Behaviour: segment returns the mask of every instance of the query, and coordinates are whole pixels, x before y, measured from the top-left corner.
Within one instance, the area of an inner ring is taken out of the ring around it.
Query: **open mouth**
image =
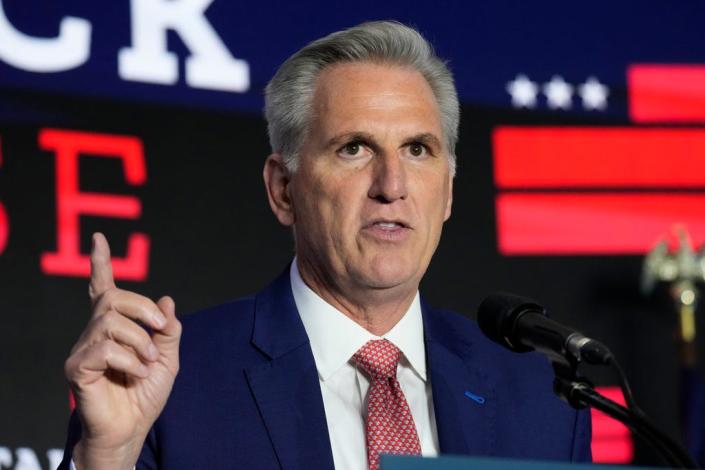
[[[392,230],[405,229],[410,228],[409,224],[401,220],[378,219],[370,222],[367,226],[367,228],[373,228],[383,230]]]
[[[407,228],[409,227],[405,224],[401,222],[397,222],[377,221],[372,224],[372,226],[377,227],[383,230],[393,230],[403,228]]]
[[[378,219],[371,222],[364,227],[364,232],[378,240],[390,242],[399,242],[404,240],[408,237],[412,230],[409,224],[403,221],[399,220]]]

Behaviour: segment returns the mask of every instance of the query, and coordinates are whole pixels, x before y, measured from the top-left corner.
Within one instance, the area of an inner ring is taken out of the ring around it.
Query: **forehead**
[[[323,70],[317,81],[313,100],[314,126],[326,133],[348,128],[352,130],[374,131],[375,129],[360,129],[359,127],[395,126],[400,129],[409,128],[410,132],[425,132],[440,133],[440,117],[437,102],[430,86],[421,73],[409,67],[397,65],[365,62],[335,64]]]

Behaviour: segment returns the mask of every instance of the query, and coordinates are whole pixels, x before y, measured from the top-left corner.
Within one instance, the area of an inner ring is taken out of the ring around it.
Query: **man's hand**
[[[176,319],[174,301],[169,297],[163,297],[156,303],[145,297],[116,287],[113,278],[109,247],[104,235],[93,234],[93,246],[91,254],[91,277],[89,291],[93,315],[65,363],[65,372],[73,390],[82,427],[82,437],[74,449],[73,459],[78,469],[133,468],[149,430],[161,412],[171,391],[179,366],[179,344],[182,324]],[[153,333],[146,332],[144,327],[148,327]]]

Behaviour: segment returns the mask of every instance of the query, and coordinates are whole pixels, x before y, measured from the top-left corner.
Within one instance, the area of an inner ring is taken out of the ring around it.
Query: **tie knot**
[[[370,340],[353,355],[353,359],[357,365],[365,371],[369,375],[373,377],[386,378],[396,377],[396,373],[397,365],[400,359],[400,350],[393,344],[385,339],[380,340]]]

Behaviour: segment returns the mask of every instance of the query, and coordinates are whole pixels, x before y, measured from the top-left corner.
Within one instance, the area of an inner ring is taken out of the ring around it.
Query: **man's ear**
[[[449,185],[445,211],[444,218],[444,222],[450,218],[451,214],[453,198],[453,188],[454,176],[451,175],[449,181]]]
[[[281,224],[288,226],[292,226],[295,221],[294,210],[292,201],[290,197],[290,190],[291,176],[283,161],[281,154],[277,153],[273,153],[266,159],[263,170],[263,178],[270,206],[273,212]]]

